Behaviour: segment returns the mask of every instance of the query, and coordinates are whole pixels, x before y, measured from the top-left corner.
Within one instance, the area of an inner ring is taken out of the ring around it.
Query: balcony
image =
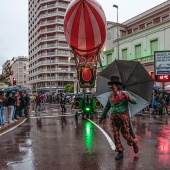
[[[42,25],[40,26],[51,24],[56,23],[56,20],[48,20],[50,21],[45,21],[40,23],[39,26]]]
[[[54,60],[50,60],[52,61],[48,60],[46,61],[42,61],[38,63],[41,64],[49,64],[56,63],[56,61]]]
[[[151,56],[141,57],[143,58],[134,59],[134,61],[138,61],[142,64],[153,62],[154,62],[154,55],[149,55]]]
[[[57,46],[60,47],[68,47],[70,46],[66,43],[58,43]]]
[[[57,27],[46,29],[40,30],[31,42],[31,44],[34,40],[35,42],[35,38],[36,40],[38,36],[39,38],[39,35],[48,33],[52,32],[56,33],[57,32],[62,32],[62,33],[64,32],[64,28],[61,26],[57,26]],[[38,29],[40,28],[41,24],[44,25],[52,23],[50,24],[55,23],[57,22],[54,21],[45,21],[38,26],[40,27],[36,27],[38,28],[34,31],[34,33],[37,32]],[[62,36],[63,35],[65,34],[62,34]]]
[[[57,78],[54,76],[50,76],[52,77],[40,77],[40,80],[53,80]]]
[[[47,44],[39,46],[40,51],[42,49],[51,48],[55,47],[55,49],[57,45],[55,44]]]
[[[46,5],[41,7],[40,10],[43,9],[51,8],[56,7],[62,7],[67,8],[68,6],[68,4],[62,3],[55,3],[57,4]],[[55,1],[53,0],[41,0],[41,3],[52,1]]]
[[[50,12],[52,13],[41,14],[38,19],[43,18],[51,17],[52,16],[56,16],[57,14],[57,12]]]
[[[60,63],[68,63],[70,61],[68,60],[56,60]]]
[[[53,1],[55,0],[40,0],[41,3]]]
[[[58,24],[59,23],[63,23],[62,24],[64,23],[64,19],[57,19]]]

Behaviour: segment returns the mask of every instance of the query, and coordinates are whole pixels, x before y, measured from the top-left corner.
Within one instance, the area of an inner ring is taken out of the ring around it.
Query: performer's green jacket
[[[128,102],[133,103],[131,104],[136,104],[136,97],[135,99],[132,95],[128,94],[129,96],[129,98],[128,99],[124,99],[120,100],[116,105],[112,100],[111,102],[111,95],[109,95],[107,103],[103,111],[100,116],[100,118],[101,118],[105,119],[106,117],[107,112],[110,110],[111,107],[111,114],[120,113],[121,113],[125,112],[128,108]]]

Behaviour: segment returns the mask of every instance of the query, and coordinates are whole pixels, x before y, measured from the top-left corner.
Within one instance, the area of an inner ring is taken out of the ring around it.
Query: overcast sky
[[[12,57],[15,57],[21,55],[28,56],[28,0],[1,0],[0,11],[0,65],[0,69],[2,65],[7,59],[12,59]],[[98,0],[98,2],[100,2],[103,7],[104,11],[105,11],[107,20],[116,22],[116,9],[112,7],[114,3],[115,4],[119,6],[119,22],[122,22],[127,20],[161,3],[167,1],[165,0]]]

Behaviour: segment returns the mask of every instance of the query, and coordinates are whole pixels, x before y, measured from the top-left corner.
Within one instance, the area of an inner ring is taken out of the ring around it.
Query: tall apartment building
[[[12,66],[11,67],[11,71],[13,72],[13,76],[12,74],[11,76],[7,78],[7,81],[11,82],[12,85],[13,81],[13,78],[16,78],[16,84],[18,85],[22,85],[26,87],[29,87],[28,82],[28,58],[25,56],[17,56],[19,57],[14,57],[10,60],[8,60],[2,65],[3,73],[5,73],[4,71],[6,67]]]
[[[33,88],[35,90],[47,90],[59,92],[63,91],[64,85],[68,84],[74,84],[75,65],[73,60],[71,60],[72,56],[73,56],[67,43],[64,34],[64,18],[66,10],[71,0],[29,0],[29,83]]]

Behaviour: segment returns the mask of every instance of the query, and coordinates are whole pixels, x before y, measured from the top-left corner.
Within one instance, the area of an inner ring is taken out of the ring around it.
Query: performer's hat
[[[115,84],[121,85],[123,84],[119,81],[119,77],[115,76],[112,76],[111,79],[112,80],[108,82],[108,85]]]

